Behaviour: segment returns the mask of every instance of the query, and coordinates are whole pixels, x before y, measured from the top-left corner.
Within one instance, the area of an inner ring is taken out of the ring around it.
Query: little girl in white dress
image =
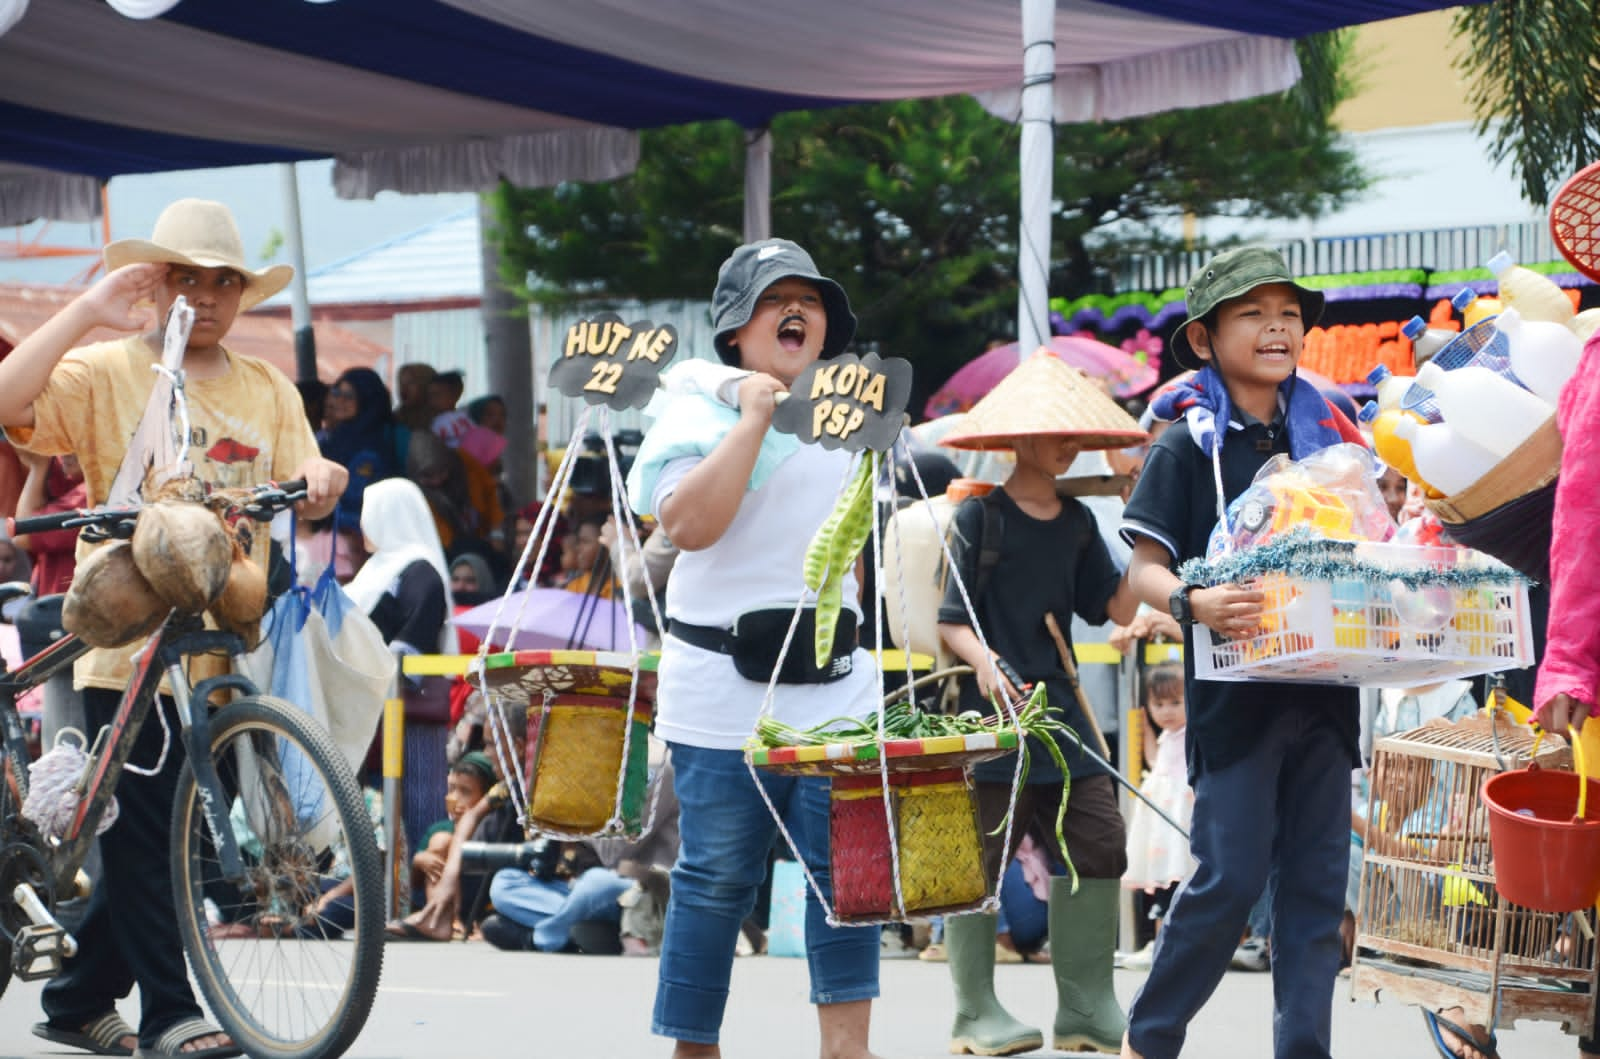
[[[1154,741],[1153,765],[1141,784],[1141,793],[1187,831],[1192,815],[1194,796],[1188,784],[1184,741],[1186,722],[1182,670],[1175,665],[1167,664],[1154,668],[1146,677],[1146,715],[1149,722],[1160,730]],[[1135,798],[1127,836],[1128,868],[1122,879],[1125,887],[1154,893],[1188,877],[1195,864],[1187,838],[1162,819],[1143,801]]]

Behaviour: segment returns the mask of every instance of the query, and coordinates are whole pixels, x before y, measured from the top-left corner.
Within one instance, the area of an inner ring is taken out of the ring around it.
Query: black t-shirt
[[[419,559],[405,567],[394,586],[382,596],[374,606],[370,616],[388,644],[400,640],[423,653],[436,652],[446,617],[446,596],[444,584],[435,568],[428,561]]]
[[[1091,748],[1095,747],[1092,732],[1082,715],[1043,616],[1053,613],[1070,648],[1070,616],[1075,613],[1094,626],[1107,621],[1106,608],[1122,577],[1088,509],[1073,498],[1063,499],[1060,514],[1045,521],[1025,513],[1002,488],[987,497],[966,500],[955,513],[950,545],[968,593],[975,591],[980,545],[999,548],[999,557],[973,605],[989,646],[1017,671],[1025,682],[1045,681],[1050,704]],[[954,578],[949,578],[939,613],[940,623],[972,624]],[[1030,754],[1028,782],[1060,782],[1061,774],[1046,750],[1037,746]],[[1059,742],[1073,776],[1096,774],[1100,769],[1069,741]],[[1010,781],[1015,759],[1009,756],[977,766],[978,779]],[[978,696],[975,679],[965,677],[962,684],[962,708],[991,714],[994,708]],[[983,541],[985,504],[992,505],[998,515],[999,543]]]
[[[1227,766],[1248,755],[1273,712],[1288,709],[1316,711],[1349,748],[1353,767],[1359,764],[1359,695],[1357,689],[1326,685],[1258,681],[1238,682],[1196,681],[1194,673],[1194,636],[1212,636],[1211,630],[1197,624],[1186,629],[1184,656],[1188,723],[1186,742],[1190,776]],[[1152,538],[1174,554],[1173,569],[1190,558],[1203,557],[1218,515],[1212,462],[1193,441],[1186,421],[1178,420],[1152,446],[1124,514],[1122,533],[1131,542],[1137,535]],[[1242,428],[1226,431],[1221,461],[1224,494],[1229,503],[1249,486],[1258,470],[1275,453],[1289,453],[1288,436],[1280,421],[1269,426],[1252,420]]]

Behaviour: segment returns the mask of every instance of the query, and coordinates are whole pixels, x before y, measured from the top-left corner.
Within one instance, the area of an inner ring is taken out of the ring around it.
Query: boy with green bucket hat
[[[1348,838],[1349,773],[1358,762],[1358,693],[1352,688],[1259,681],[1223,682],[1195,680],[1194,649],[1216,637],[1244,639],[1257,633],[1265,597],[1252,585],[1187,585],[1173,572],[1184,560],[1205,556],[1214,524],[1225,505],[1248,487],[1262,464],[1279,452],[1299,459],[1325,446],[1361,437],[1352,425],[1294,373],[1306,331],[1321,314],[1324,296],[1295,282],[1279,253],[1251,246],[1220,254],[1197,272],[1188,289],[1188,313],[1170,343],[1177,362],[1199,369],[1194,378],[1157,398],[1155,414],[1174,423],[1153,445],[1124,515],[1122,533],[1134,548],[1129,577],[1140,599],[1168,610],[1184,626],[1189,778],[1195,794],[1190,846],[1199,866],[1179,890],[1156,943],[1150,974],[1130,1009],[1122,1055],[1156,1059],[1178,1056],[1189,1024],[1226,972],[1252,904],[1271,882],[1276,1055],[1284,1059],[1328,1058],[1333,988],[1338,970]]]

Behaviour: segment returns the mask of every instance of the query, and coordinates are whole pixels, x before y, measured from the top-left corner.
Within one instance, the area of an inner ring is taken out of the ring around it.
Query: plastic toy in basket
[[[1186,563],[1179,576],[1193,584],[1255,581],[1266,597],[1260,630],[1248,639],[1222,639],[1204,628],[1196,630],[1195,669],[1198,679],[1233,681],[1249,679],[1383,687],[1406,687],[1525,666],[1532,663],[1532,639],[1526,581],[1512,569],[1470,549],[1409,546],[1397,543],[1333,541],[1302,528],[1263,545],[1215,560]]]
[[[1396,530],[1377,485],[1377,469],[1370,452],[1358,444],[1331,445],[1297,462],[1282,454],[1270,458],[1257,473],[1253,482],[1228,506],[1226,522],[1219,522],[1208,544],[1208,558],[1265,544],[1299,527],[1311,527],[1318,536],[1341,540],[1387,540]]]

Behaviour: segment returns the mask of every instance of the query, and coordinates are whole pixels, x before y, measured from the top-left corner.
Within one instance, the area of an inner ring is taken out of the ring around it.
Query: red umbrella
[[[1144,358],[1089,337],[1078,335],[1050,336],[1044,347],[1061,360],[1093,377],[1104,379],[1109,383],[1113,397],[1124,398],[1143,392],[1157,381],[1158,369]],[[930,418],[966,411],[1020,364],[1019,348],[1015,342],[986,351],[962,367],[928,400],[924,413]]]

